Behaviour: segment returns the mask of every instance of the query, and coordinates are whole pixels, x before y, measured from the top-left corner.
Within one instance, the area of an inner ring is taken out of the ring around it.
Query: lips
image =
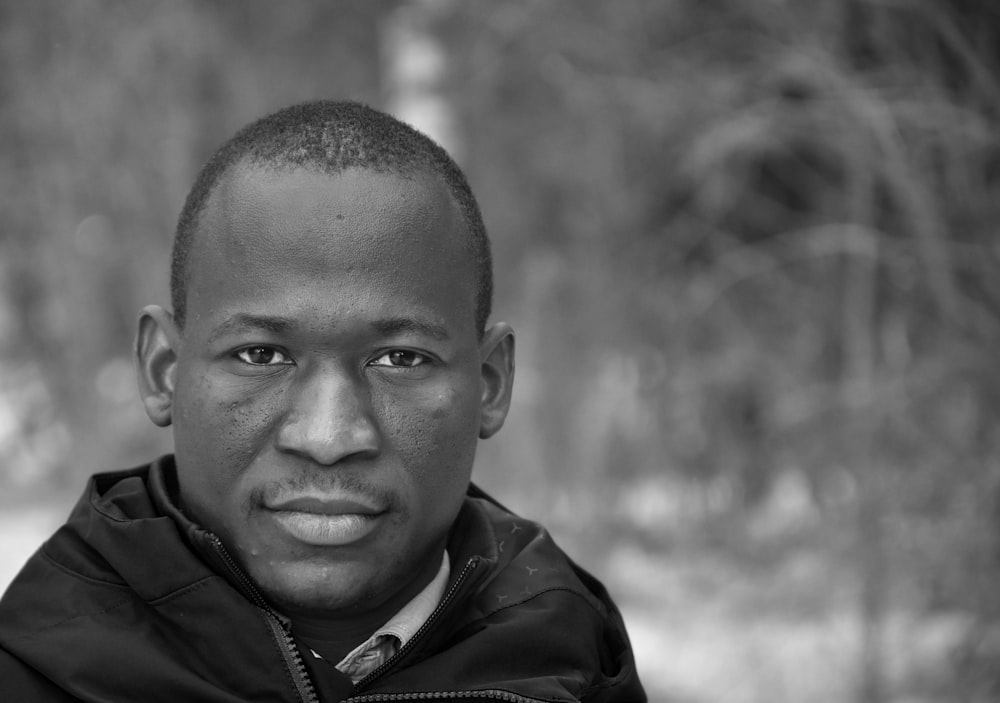
[[[323,515],[346,515],[350,514],[369,515],[377,514],[383,511],[379,506],[363,498],[343,497],[300,496],[275,502],[267,506],[270,510],[279,511],[289,511]]]
[[[381,507],[364,498],[354,497],[300,496],[278,501],[264,506],[280,528],[297,541],[316,546],[345,546],[361,540],[376,528],[384,511]]]

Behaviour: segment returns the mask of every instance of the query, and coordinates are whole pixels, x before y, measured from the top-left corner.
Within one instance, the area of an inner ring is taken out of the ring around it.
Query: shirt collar
[[[442,599],[450,574],[450,562],[447,551],[443,551],[441,568],[431,582],[367,640],[349,653],[335,667],[355,678],[361,669],[369,671],[390,657],[409,641],[430,617]]]

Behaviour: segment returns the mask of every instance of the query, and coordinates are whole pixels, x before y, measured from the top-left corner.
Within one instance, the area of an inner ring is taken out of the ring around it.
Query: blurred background
[[[138,308],[168,301],[168,255],[175,220],[194,174],[213,149],[246,122],[287,104],[317,97],[350,97],[389,110],[433,135],[455,154],[477,192],[495,246],[497,313],[519,332],[515,403],[505,431],[482,445],[475,480],[523,514],[544,520],[567,550],[607,582],[625,614],[652,701],[861,703],[1000,700],[1000,432],[1000,379],[993,369],[1000,340],[1000,81],[1000,6],[991,0],[657,0],[220,1],[1,0],[0,20],[0,589],[73,505],[89,473],[143,463],[170,448],[170,435],[147,422],[134,388],[130,347]]]

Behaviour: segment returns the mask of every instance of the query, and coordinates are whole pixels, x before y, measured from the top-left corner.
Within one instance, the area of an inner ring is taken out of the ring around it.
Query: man
[[[505,323],[488,324],[492,286],[489,247],[479,210],[461,172],[438,145],[390,117],[353,103],[317,102],[288,108],[248,126],[222,147],[202,170],[185,204],[175,239],[171,283],[173,313],[153,305],[140,315],[136,349],[141,397],[152,422],[173,428],[175,454],[135,470],[95,475],[69,520],[31,559],[0,602],[0,699],[15,701],[388,701],[423,699],[529,701],[644,701],[621,618],[601,585],[566,558],[539,526],[511,514],[469,483],[476,443],[500,430],[508,410],[513,376],[514,335]]]

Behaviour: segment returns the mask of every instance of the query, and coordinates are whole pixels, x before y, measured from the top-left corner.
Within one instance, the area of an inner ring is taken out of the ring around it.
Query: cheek
[[[228,463],[246,467],[266,442],[277,419],[281,416],[283,393],[281,389],[265,392],[238,393],[216,403],[212,409],[216,416],[216,424],[219,431],[218,440],[221,451]]]
[[[407,470],[421,486],[452,486],[459,476],[470,471],[478,437],[479,411],[476,393],[466,389],[443,385],[428,389],[408,403],[395,402],[386,404],[385,428],[391,429],[395,451],[400,455]]]
[[[191,375],[189,384],[179,384],[177,397],[179,402],[174,419],[175,446],[184,452],[185,463],[193,468],[188,474],[197,473],[196,479],[203,485],[220,484],[225,488],[252,460],[267,436],[275,418],[281,411],[282,389],[273,389],[268,392],[258,387],[248,388],[246,383],[221,382],[209,373]]]

